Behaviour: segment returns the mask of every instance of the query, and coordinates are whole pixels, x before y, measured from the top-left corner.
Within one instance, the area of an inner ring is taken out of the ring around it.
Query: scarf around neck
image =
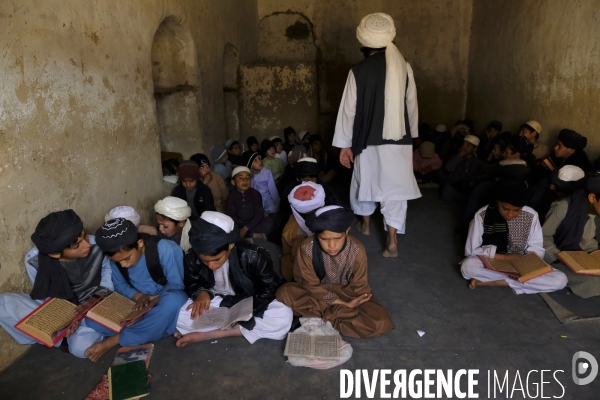
[[[483,225],[482,245],[496,245],[496,253],[501,254],[506,254],[508,250],[508,240],[509,236],[508,223],[502,216],[499,211],[496,201],[491,202],[486,209]]]

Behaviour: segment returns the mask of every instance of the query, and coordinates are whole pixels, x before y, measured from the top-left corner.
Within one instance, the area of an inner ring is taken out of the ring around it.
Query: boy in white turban
[[[191,228],[190,217],[192,212],[186,201],[176,197],[168,196],[163,199],[158,201],[154,207],[157,219],[159,232],[158,236],[162,239],[170,240],[175,242],[181,247],[184,252],[188,250],[191,246],[189,240],[189,232]]]
[[[357,226],[363,234],[370,235],[370,219],[379,201],[388,233],[387,246],[381,254],[385,257],[398,257],[396,233],[405,233],[407,201],[421,196],[412,169],[412,138],[418,137],[418,115],[416,89],[412,69],[393,43],[396,32],[392,18],[388,14],[376,13],[365,16],[357,29],[357,37],[362,46],[366,59],[354,65],[349,74],[337,118],[333,146],[341,148],[340,163],[348,168],[355,162],[350,191],[350,203],[354,213],[363,217]]]

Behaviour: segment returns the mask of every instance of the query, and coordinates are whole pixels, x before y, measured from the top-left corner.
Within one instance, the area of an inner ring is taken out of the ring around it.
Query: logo
[[[573,355],[572,362],[572,376],[573,380],[576,385],[586,385],[590,383],[597,377],[598,373],[598,363],[594,356],[587,352],[583,351],[578,351]],[[579,377],[589,373],[588,377]]]

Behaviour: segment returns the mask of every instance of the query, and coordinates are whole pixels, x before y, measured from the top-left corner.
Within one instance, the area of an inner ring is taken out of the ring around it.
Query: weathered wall
[[[170,15],[189,33],[198,55],[197,80],[192,89],[198,112],[196,137],[202,137],[202,146],[187,149],[185,157],[197,151],[208,151],[212,144],[220,140],[225,130],[223,103],[223,53],[226,43],[232,43],[239,49],[241,61],[248,62],[255,59],[257,38],[257,6],[255,1],[222,0],[218,1],[149,0],[135,1],[16,0],[0,3],[0,83],[0,188],[0,292],[30,290],[22,263],[23,255],[32,244],[29,238],[39,219],[51,211],[72,208],[83,218],[87,230],[94,232],[108,209],[121,203],[135,206],[148,223],[152,205],[166,190],[162,183],[156,110],[152,72],[151,51],[154,35],[163,20]],[[23,351],[5,332],[0,332],[0,370]]]
[[[355,33],[356,27],[367,13],[386,12],[394,18],[397,30],[396,43],[399,49],[413,68],[418,89],[420,120],[432,123],[451,123],[464,114],[466,99],[466,87],[472,0],[460,0],[441,2],[433,0],[388,0],[356,1],[332,0],[328,1],[310,0],[258,0],[260,20],[273,14],[287,11],[301,13],[311,22],[317,51],[317,61],[319,77],[320,127],[321,133],[327,136],[331,132],[350,66],[363,58]],[[285,26],[280,35],[284,38],[287,32]]]
[[[596,157],[600,152],[600,136],[598,130],[600,121],[600,2],[583,0],[562,1],[558,0],[509,0],[500,2],[474,0],[473,26],[469,70],[467,116],[484,123],[496,119],[502,121],[507,128],[515,132],[522,123],[531,119],[537,120],[543,127],[542,140],[553,146],[559,130],[565,127],[573,129],[588,137],[588,153]]]
[[[315,65],[297,62],[288,63],[250,64],[242,65],[240,74],[242,106],[241,111],[241,126],[244,136],[254,135],[260,140],[276,134],[281,135],[284,128],[291,125],[299,132],[305,130],[315,132],[317,127],[318,106],[317,78]]]

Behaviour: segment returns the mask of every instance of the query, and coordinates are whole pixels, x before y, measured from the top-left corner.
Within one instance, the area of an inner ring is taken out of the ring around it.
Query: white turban
[[[235,224],[232,218],[225,214],[213,211],[206,211],[201,214],[200,218],[212,224],[217,226],[227,233],[229,233],[235,228]]]
[[[154,209],[156,213],[163,215],[176,221],[186,221],[182,231],[180,246],[184,252],[187,252],[191,247],[189,240],[189,230],[191,229],[191,225],[189,218],[191,215],[191,209],[185,200],[172,196],[168,196],[161,200],[160,200],[155,204]]]
[[[383,139],[390,140],[399,140],[405,135],[404,104],[407,76],[407,64],[404,58],[392,41],[396,35],[396,31],[393,20],[389,15],[382,13],[374,13],[364,17],[357,29],[357,38],[364,47],[377,48],[385,48],[386,68],[385,91],[385,101]]]
[[[107,222],[112,219],[120,218],[124,218],[130,221],[137,227],[139,226],[140,222],[140,216],[135,210],[135,209],[129,206],[117,206],[112,209],[106,214],[104,218],[105,222]]]
[[[295,218],[299,226],[308,236],[312,236],[314,233],[307,228],[304,219],[300,214],[305,214],[324,206],[325,202],[325,192],[322,185],[307,181],[295,187],[288,196],[288,200],[291,206]],[[315,189],[312,199],[308,200],[299,200],[293,197],[294,195],[300,188],[308,186]]]

